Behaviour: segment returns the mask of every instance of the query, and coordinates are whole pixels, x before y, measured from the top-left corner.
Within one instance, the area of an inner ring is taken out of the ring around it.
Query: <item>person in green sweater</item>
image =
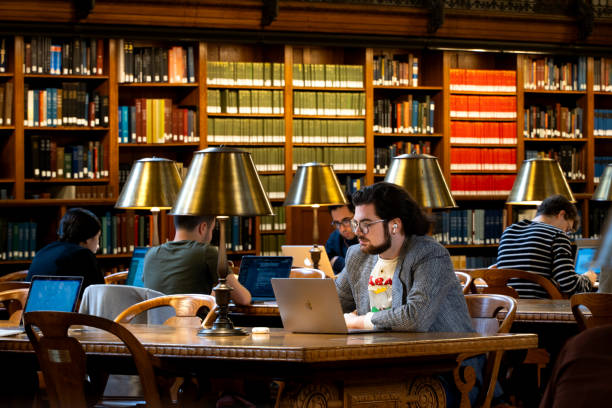
[[[215,224],[215,216],[174,216],[175,234],[174,240],[152,248],[147,253],[144,260],[143,282],[145,287],[156,290],[165,294],[185,294],[189,293],[214,294],[213,288],[218,282],[217,266],[218,248],[210,245]],[[230,272],[227,276],[226,281],[234,289],[231,293],[231,298],[236,304],[247,305],[251,303],[251,296],[248,290],[238,282],[236,275]]]

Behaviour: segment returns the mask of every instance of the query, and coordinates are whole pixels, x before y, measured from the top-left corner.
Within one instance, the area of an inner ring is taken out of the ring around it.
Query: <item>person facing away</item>
[[[146,254],[144,260],[143,281],[146,288],[153,289],[168,295],[173,294],[187,294],[191,293],[214,294],[213,288],[218,283],[217,265],[218,251],[216,247],[210,245],[215,224],[215,216],[174,216],[175,234],[174,240],[152,248]],[[245,305],[250,304],[251,296],[248,290],[238,282],[236,275],[229,270],[226,279],[227,284],[232,287],[231,298],[235,303]]]
[[[346,205],[334,206],[330,206],[329,209],[332,219],[332,225],[335,229],[330,235],[325,245],[325,249],[330,260],[334,274],[340,273],[344,267],[346,254],[349,247],[358,243],[358,239],[352,229],[351,222],[354,215],[354,205],[350,202]]]
[[[98,218],[91,211],[81,208],[72,208],[67,211],[60,221],[58,233],[60,239],[44,247],[38,251],[31,263],[26,280],[31,281],[33,276],[40,275],[69,276],[83,276],[82,292],[88,285],[104,283],[104,277],[94,253],[98,250],[101,231],[101,224]]]
[[[576,293],[591,291],[598,275],[591,271],[581,275],[575,273],[574,261],[572,253],[571,243],[567,233],[575,229],[579,221],[577,209],[566,197],[559,195],[554,195],[547,198],[538,206],[535,217],[531,220],[523,220],[506,228],[501,237],[499,246],[496,267],[502,269],[519,269],[539,274],[553,281],[562,293],[569,295]],[[520,298],[548,298],[547,292],[537,284],[516,279],[508,282],[518,293]]]

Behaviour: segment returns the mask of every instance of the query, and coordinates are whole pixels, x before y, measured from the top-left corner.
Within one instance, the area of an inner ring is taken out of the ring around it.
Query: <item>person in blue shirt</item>
[[[351,225],[351,221],[354,215],[354,205],[349,201],[348,205],[334,206],[330,206],[329,210],[332,217],[332,225],[335,229],[328,239],[325,245],[325,249],[330,260],[334,274],[339,274],[343,269],[345,265],[345,258],[347,251],[350,246],[358,243],[357,237],[353,231]]]

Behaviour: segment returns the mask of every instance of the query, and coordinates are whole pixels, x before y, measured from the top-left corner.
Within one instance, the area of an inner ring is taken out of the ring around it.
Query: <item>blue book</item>
[[[124,143],[122,138],[123,130],[123,125],[124,127],[122,116],[122,106],[119,106],[118,111],[118,116],[117,114],[118,122],[118,143]]]
[[[40,90],[34,90],[33,94],[34,98],[34,104],[33,102],[34,110],[34,126],[37,127],[39,126],[39,122],[40,100]]]
[[[30,222],[29,223],[29,227],[30,231],[29,236],[30,246],[29,244],[30,252],[30,258],[34,258],[36,254],[37,244],[37,223],[32,221]]]
[[[121,106],[121,121],[122,125],[121,132],[121,138],[123,143],[128,143],[130,142],[129,133],[129,110],[128,106]]]
[[[241,251],[242,249],[240,239],[240,216],[231,216],[231,235],[230,239],[231,245],[232,250],[237,251]]]

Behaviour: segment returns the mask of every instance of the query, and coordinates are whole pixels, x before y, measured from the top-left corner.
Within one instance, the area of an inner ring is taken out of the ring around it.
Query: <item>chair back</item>
[[[25,330],[36,353],[45,380],[51,408],[72,407],[87,407],[87,400],[85,391],[86,369],[86,355],[79,341],[74,337],[68,336],[68,327],[75,325],[80,325],[92,327],[107,331],[118,337],[129,350],[133,357],[144,391],[144,396],[148,407],[161,408],[162,404],[156,382],[153,366],[160,366],[157,358],[151,355],[136,338],[124,327],[110,320],[99,317],[74,313],[44,311],[24,313]],[[32,327],[38,327],[41,331],[36,331]]]
[[[570,302],[573,315],[581,331],[590,328],[605,325],[612,324],[612,293],[580,293],[574,295],[570,298]],[[591,316],[587,316],[582,308],[586,307],[591,312]]]
[[[202,307],[206,307],[210,310],[204,321],[204,326],[209,326],[214,320],[216,316],[215,306],[216,307],[215,299],[212,295],[196,294],[179,294],[162,296],[140,302],[129,307],[122,312],[115,318],[115,322],[122,323],[129,323],[135,316],[146,311],[160,307],[171,306],[175,311],[176,315],[165,321],[164,324],[183,327],[202,327],[202,321],[198,316],[198,312]]]
[[[128,272],[127,270],[110,274],[104,277],[105,284],[125,284],[126,280],[127,280]]]
[[[22,271],[18,271],[6,274],[7,275],[0,276],[0,282],[11,281],[21,281],[25,280],[28,274],[28,270],[20,270]]]
[[[8,322],[15,325],[18,325],[21,319],[21,316],[28,296],[29,290],[28,288],[23,288],[21,289],[14,289],[0,292],[0,302],[5,302],[5,303],[10,314]]]
[[[518,292],[507,284],[512,279],[520,279],[532,282],[538,284],[547,292],[551,299],[565,299],[553,282],[547,278],[538,274],[526,271],[514,269],[500,269],[495,268],[491,269],[466,269],[460,271],[469,273],[473,279],[471,283],[471,292],[476,293],[477,291],[475,284],[475,279],[481,279],[488,285],[478,292],[493,294],[500,294],[518,298]]]
[[[467,294],[465,298],[472,321],[473,328],[479,333],[485,335],[490,335],[498,333],[508,333],[515,317],[517,302],[514,298],[505,295],[493,294]],[[484,373],[483,389],[479,395],[475,406],[490,407],[497,381],[503,350],[489,353]],[[500,324],[497,314],[502,310],[507,310],[506,315]]]
[[[300,267],[296,268],[292,268],[289,275],[289,278],[326,278],[325,274],[322,270],[311,268]]]
[[[468,274],[469,273],[459,271],[455,271],[455,275],[456,275],[462,287],[464,295],[470,292],[471,288],[472,277]]]
[[[1,282],[0,283],[0,291],[3,291],[17,289],[29,289],[31,284],[30,282],[20,281],[3,281]]]

